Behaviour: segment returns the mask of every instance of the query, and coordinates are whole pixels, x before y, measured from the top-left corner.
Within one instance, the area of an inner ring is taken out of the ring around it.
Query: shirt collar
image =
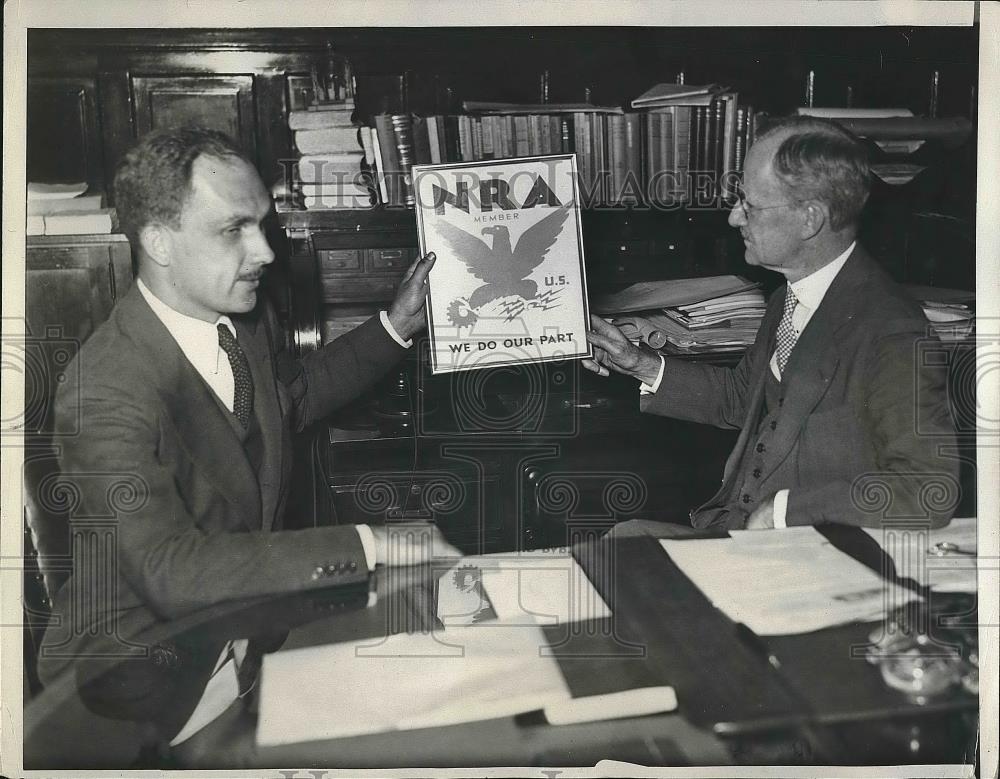
[[[178,344],[185,356],[200,373],[215,373],[218,369],[221,350],[219,345],[217,325],[223,323],[236,338],[235,328],[229,317],[221,315],[215,322],[211,323],[180,313],[165,303],[149,290],[142,280],[138,278],[137,283],[140,292],[155,314]]]
[[[848,248],[831,262],[807,276],[795,282],[789,282],[789,286],[795,295],[798,303],[811,310],[816,310],[822,301],[827,291],[835,278],[856,246],[856,242],[852,242]]]

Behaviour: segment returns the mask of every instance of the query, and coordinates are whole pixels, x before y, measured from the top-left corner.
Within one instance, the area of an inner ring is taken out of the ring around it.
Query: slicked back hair
[[[139,246],[139,234],[144,227],[153,223],[161,223],[174,229],[178,229],[184,205],[190,195],[193,163],[202,155],[223,160],[231,158],[240,159],[252,165],[244,153],[230,137],[221,132],[201,127],[190,126],[185,128],[155,131],[147,135],[125,155],[116,170],[113,186],[115,202],[121,228],[137,250]]]
[[[856,224],[869,195],[870,173],[867,150],[854,135],[833,121],[809,116],[792,116],[774,120],[766,125],[756,138],[755,143],[775,135],[785,136],[779,143],[772,159],[772,170],[792,198],[802,201],[812,199],[825,203],[829,209],[830,225],[834,231]]]

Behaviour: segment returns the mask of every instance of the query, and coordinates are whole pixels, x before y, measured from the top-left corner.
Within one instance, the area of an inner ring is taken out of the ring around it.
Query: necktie
[[[798,303],[797,299],[790,286],[788,286],[782,315],[777,332],[776,341],[776,354],[779,371],[783,374],[788,360],[798,336],[792,325],[792,315]]]
[[[231,366],[234,380],[234,391],[233,412],[243,425],[247,428],[253,407],[253,401],[254,389],[249,366],[244,353],[233,334],[225,324],[221,323],[217,326],[220,347],[226,352]]]

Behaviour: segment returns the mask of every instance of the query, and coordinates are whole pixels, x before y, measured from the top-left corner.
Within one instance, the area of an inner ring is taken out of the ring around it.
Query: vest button
[[[760,468],[755,468],[752,473],[753,477],[756,478],[760,478],[762,472]]]
[[[775,421],[771,421],[770,426],[770,428],[772,431],[776,429],[777,425],[777,422]]]
[[[756,451],[759,453],[763,453],[764,452],[766,448],[764,444],[762,443],[758,443],[756,447]]]
[[[778,403],[779,407],[783,406],[784,400],[784,399],[782,396],[780,399],[779,397]]]
[[[748,503],[752,500],[749,494],[744,493],[742,496],[742,500],[744,503]]]

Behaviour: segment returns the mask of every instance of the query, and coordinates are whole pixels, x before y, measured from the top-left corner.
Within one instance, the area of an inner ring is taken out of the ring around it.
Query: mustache
[[[238,276],[238,279],[244,281],[254,281],[258,280],[262,278],[264,274],[264,270],[260,270],[249,273],[245,273]]]

